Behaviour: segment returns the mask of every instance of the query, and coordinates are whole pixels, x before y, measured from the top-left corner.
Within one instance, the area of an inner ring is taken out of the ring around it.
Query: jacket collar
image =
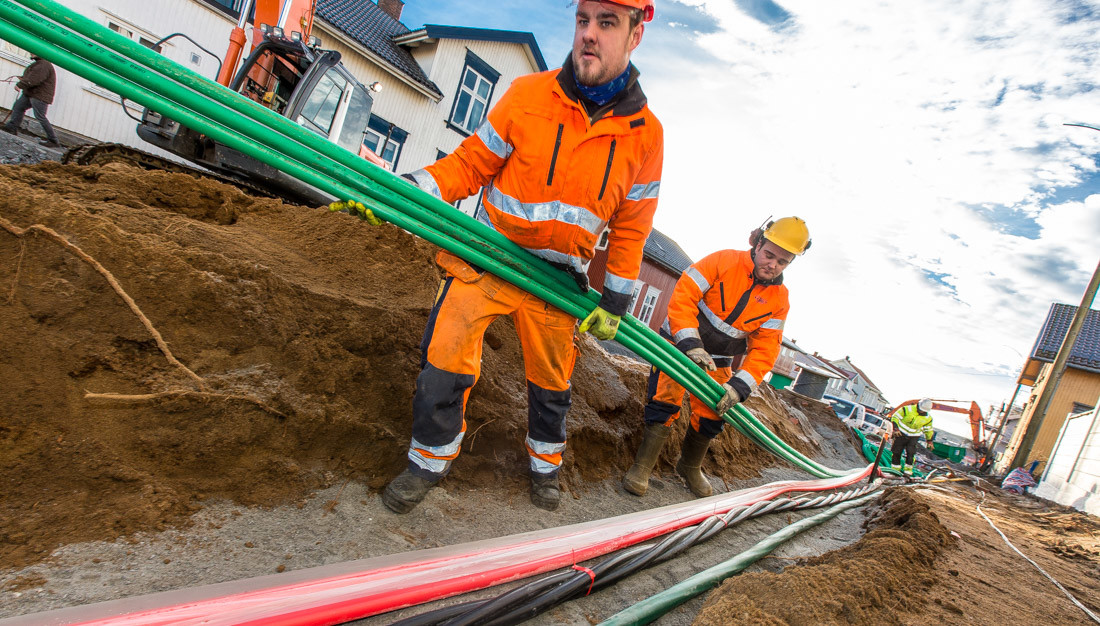
[[[616,117],[624,117],[634,115],[642,111],[647,103],[647,99],[638,81],[640,73],[634,65],[630,63],[630,74],[626,86],[610,101],[604,105],[600,106],[582,97],[576,86],[573,62],[571,53],[566,59],[556,77],[559,86],[566,97],[584,108],[589,113],[592,123],[608,115]]]

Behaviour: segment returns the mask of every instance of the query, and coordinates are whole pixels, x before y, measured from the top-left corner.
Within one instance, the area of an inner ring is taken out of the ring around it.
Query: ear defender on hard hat
[[[785,217],[773,221],[769,218],[761,227],[754,230],[750,235],[750,245],[754,247],[760,242],[761,238],[768,240],[785,250],[796,255],[802,255],[809,249],[812,243],[805,221],[797,217]]]

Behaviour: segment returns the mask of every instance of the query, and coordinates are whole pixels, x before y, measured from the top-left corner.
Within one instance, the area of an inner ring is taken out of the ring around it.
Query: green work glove
[[[580,332],[588,332],[598,339],[603,340],[610,340],[615,337],[621,319],[621,315],[615,315],[608,312],[597,306],[582,322],[579,328]]]
[[[384,222],[374,215],[373,211],[361,203],[353,200],[332,202],[329,206],[329,210],[334,212],[339,211],[345,211],[352,215],[356,215],[362,220],[373,226],[379,226]]]

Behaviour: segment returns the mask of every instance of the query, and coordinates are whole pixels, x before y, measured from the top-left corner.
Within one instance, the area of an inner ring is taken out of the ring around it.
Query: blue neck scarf
[[[580,84],[574,74],[574,81],[581,95],[601,106],[607,103],[613,98],[625,87],[630,76],[631,65],[629,63],[626,69],[616,78],[605,84],[591,87]]]

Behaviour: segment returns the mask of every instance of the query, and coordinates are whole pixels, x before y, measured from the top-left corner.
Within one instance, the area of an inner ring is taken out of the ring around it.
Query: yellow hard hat
[[[769,222],[762,233],[763,237],[785,250],[797,255],[803,254],[810,248],[811,242],[807,225],[800,217],[785,217]]]

